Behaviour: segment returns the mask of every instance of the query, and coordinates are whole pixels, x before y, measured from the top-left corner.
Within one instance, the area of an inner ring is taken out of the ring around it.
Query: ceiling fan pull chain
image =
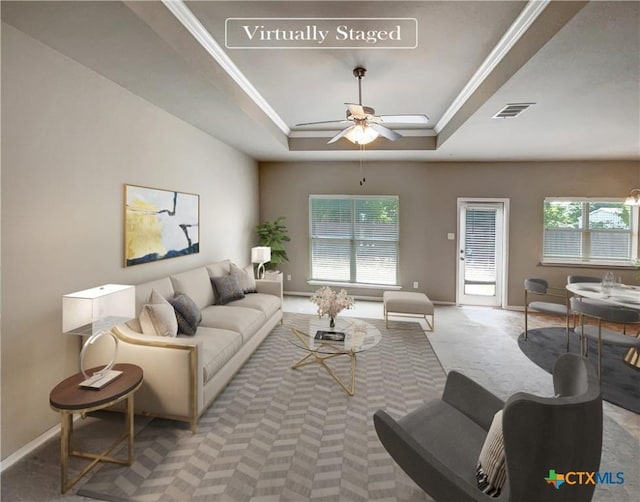
[[[365,179],[363,172],[364,160],[364,152],[366,147],[367,146],[363,144],[359,144],[361,153],[360,158],[360,178],[361,176],[360,182],[360,186],[363,186],[366,181],[366,177]]]

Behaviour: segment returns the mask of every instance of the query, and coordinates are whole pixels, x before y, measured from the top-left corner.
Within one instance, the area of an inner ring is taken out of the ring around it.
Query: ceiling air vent
[[[514,118],[536,103],[512,103],[508,104],[496,114],[491,118]]]

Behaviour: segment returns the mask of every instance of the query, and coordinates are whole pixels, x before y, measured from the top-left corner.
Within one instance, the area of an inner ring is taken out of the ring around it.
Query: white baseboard
[[[35,450],[60,433],[60,425],[57,424],[16,451],[0,462],[0,472],[2,472],[16,463]]]
[[[30,441],[21,448],[15,451],[1,462],[0,463],[0,472],[2,472],[21,460],[51,439],[60,435],[60,424],[55,424],[51,429],[47,430],[34,439]],[[80,420],[81,415],[77,415],[73,417],[73,421]]]

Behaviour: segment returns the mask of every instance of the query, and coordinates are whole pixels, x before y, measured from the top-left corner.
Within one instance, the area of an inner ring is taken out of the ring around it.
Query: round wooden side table
[[[142,384],[143,378],[143,371],[138,365],[121,363],[116,365],[112,368],[123,372],[118,378],[99,390],[84,389],[78,385],[86,378],[82,373],[78,373],[59,383],[50,393],[50,406],[61,414],[61,493],[64,493],[72,487],[99,462],[107,462],[125,465],[131,465],[133,460],[134,414],[134,394]],[[106,408],[126,399],[126,408],[125,431],[109,448],[100,453],[91,453],[74,450],[71,445],[74,413],[84,414]],[[73,456],[93,460],[81,473],[72,480],[68,480],[68,456]],[[114,449],[125,440],[128,444],[128,455],[126,459],[109,456]],[[95,367],[86,372],[91,375],[101,368]]]

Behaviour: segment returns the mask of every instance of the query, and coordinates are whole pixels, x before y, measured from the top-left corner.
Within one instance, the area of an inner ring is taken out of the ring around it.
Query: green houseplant
[[[290,241],[287,228],[284,224],[285,217],[281,216],[272,221],[266,221],[257,225],[256,229],[259,239],[259,246],[266,246],[271,248],[271,261],[265,264],[266,270],[275,270],[282,263],[289,261],[284,244],[286,242]]]

